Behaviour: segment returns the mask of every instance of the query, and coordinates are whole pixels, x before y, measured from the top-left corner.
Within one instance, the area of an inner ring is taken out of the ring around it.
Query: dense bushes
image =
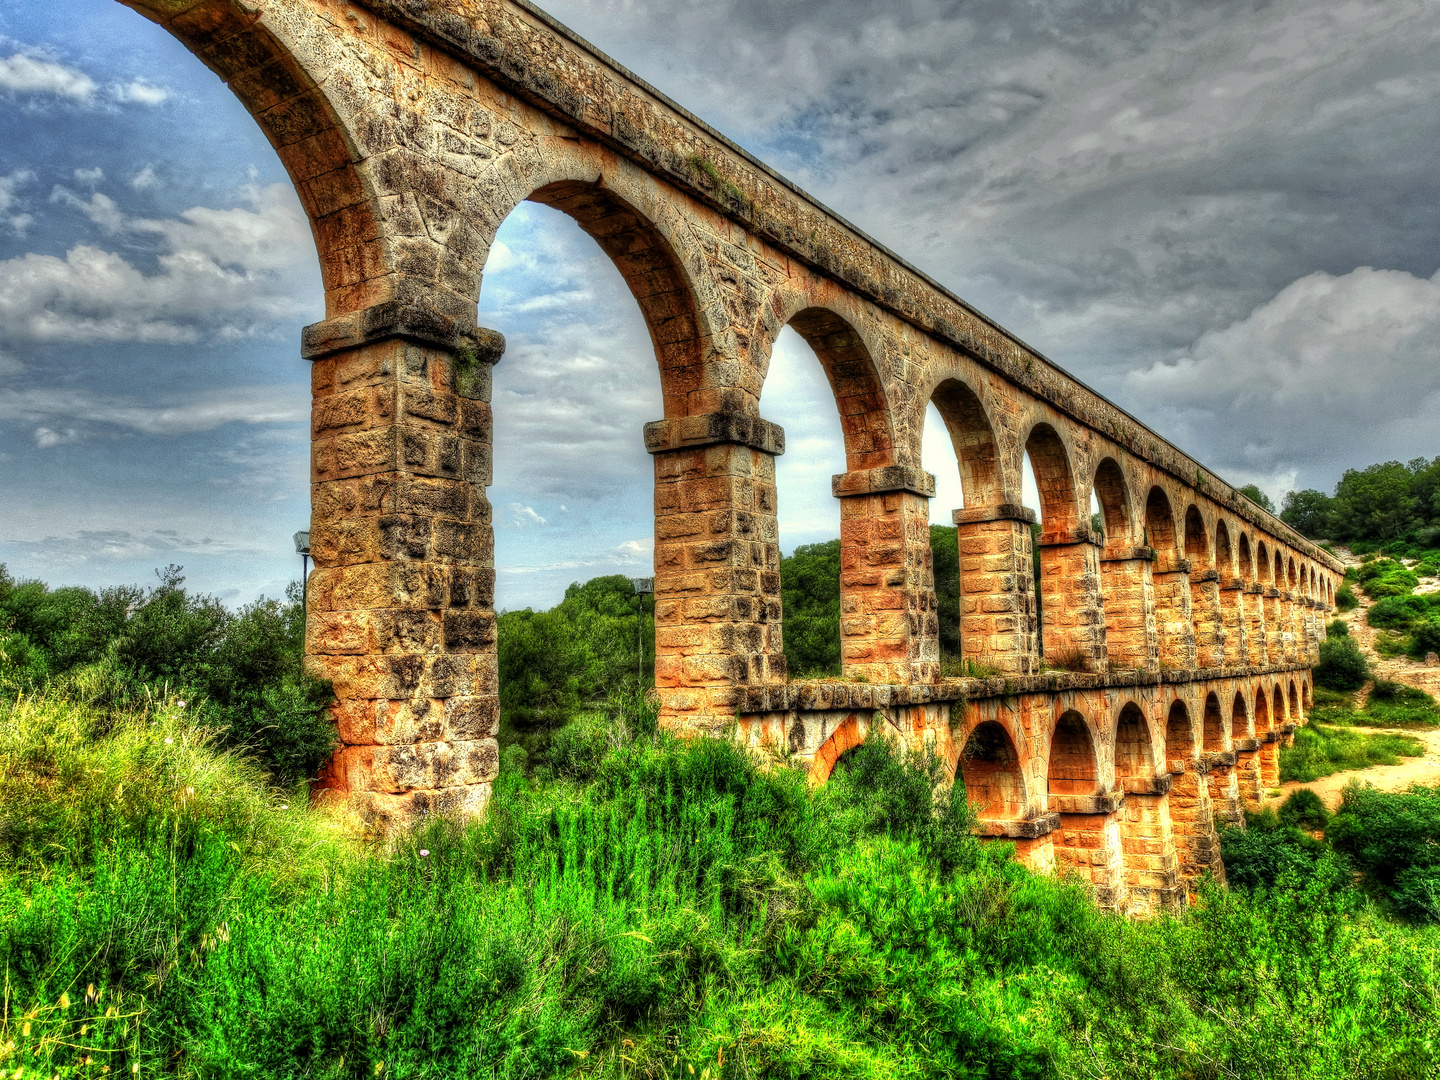
[[[1352,638],[1347,635],[1327,638],[1319,647],[1319,661],[1314,674],[1316,685],[1330,690],[1345,691],[1359,689],[1369,678],[1370,674],[1368,661]]]
[[[1434,934],[1379,919],[1333,854],[1255,867],[1255,889],[1206,889],[1203,905],[1177,919],[1133,922],[1098,912],[1080,888],[1025,872],[1002,845],[973,840],[926,761],[868,742],[818,791],[781,762],[760,763],[726,741],[615,736],[589,764],[591,782],[534,784],[508,775],[485,822],[436,822],[382,850],[349,846],[323,814],[278,802],[237,762],[209,749],[172,702],[106,728],[54,698],[0,705],[0,777],[28,795],[22,820],[58,823],[43,837],[0,839],[0,959],[8,973],[7,1008],[0,1018],[0,1069],[39,1075],[422,1077],[605,1075],[636,1077],[965,1077],[1424,1076],[1440,1065],[1433,1037],[1440,991]],[[119,777],[130,797],[106,801]]]
[[[840,643],[840,541],[833,541],[797,547],[791,556],[781,559],[781,581],[784,618],[784,648],[790,678],[838,676],[841,670]]]
[[[1368,889],[1385,902],[1399,917],[1419,922],[1440,922],[1440,787],[1412,787],[1408,792],[1392,793],[1353,784],[1344,791],[1341,806],[1325,831],[1327,839],[1353,863]]]
[[[328,686],[303,671],[304,613],[294,586],[285,601],[262,599],[233,613],[215,598],[188,593],[178,567],[167,567],[154,588],[118,587],[97,593],[81,588],[50,589],[40,582],[16,582],[0,565],[0,684],[13,690],[57,684],[113,713],[125,712],[146,701],[171,695],[184,696],[199,722],[214,729],[225,746],[244,748],[283,786],[313,776],[332,750],[334,735],[325,709],[332,697]]]

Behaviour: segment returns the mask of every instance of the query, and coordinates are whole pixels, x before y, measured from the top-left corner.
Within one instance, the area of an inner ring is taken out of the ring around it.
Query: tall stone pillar
[[[662,701],[662,724],[687,734],[722,734],[732,721],[738,688],[785,682],[774,459],[784,451],[783,430],[759,417],[735,413],[711,413],[647,423],[644,440],[655,461],[656,554],[655,559],[656,687]]]
[[[1059,813],[1060,827],[1053,835],[1056,872],[1075,874],[1091,888],[1097,903],[1104,907],[1124,910],[1128,893],[1123,854],[1120,813],[1126,795],[1121,791],[1111,795],[1091,796],[1049,794],[1047,810]]]
[[[1102,578],[1107,658],[1109,670],[1158,671],[1159,653],[1152,575],[1153,550],[1147,547],[1107,548],[1100,561]]]
[[[1196,648],[1195,665],[1200,668],[1222,667],[1225,663],[1227,632],[1222,604],[1218,571],[1210,570],[1191,571],[1189,583],[1191,608]]]
[[[1256,738],[1234,739],[1236,756],[1235,775],[1236,787],[1241,804],[1245,810],[1258,811],[1262,805],[1264,793],[1263,766],[1260,749],[1263,744]]]
[[[1265,634],[1267,663],[1277,665],[1284,662],[1283,643],[1283,625],[1280,593],[1278,589],[1270,588],[1265,591],[1262,603],[1265,615]]]
[[[1211,806],[1217,829],[1227,825],[1244,825],[1243,805],[1237,770],[1238,752],[1232,749],[1227,751],[1210,752],[1204,756],[1208,767],[1207,776]]]
[[[960,571],[961,647],[963,659],[1008,675],[1031,675],[1039,666],[1031,529],[1036,516],[1024,506],[1006,504],[995,507],[969,508],[952,512],[957,531]]]
[[[1262,736],[1258,752],[1260,781],[1262,788],[1267,789],[1280,788],[1280,768],[1279,755],[1281,743],[1279,734],[1272,730]]]
[[[1299,622],[1299,609],[1292,592],[1282,591],[1279,602],[1281,610],[1281,624],[1282,628],[1281,643],[1282,655],[1285,662],[1291,664],[1298,663],[1298,643],[1300,639]]]
[[[1170,670],[1190,670],[1196,666],[1196,641],[1192,615],[1189,577],[1191,565],[1189,560],[1162,553],[1153,569],[1157,632],[1161,667]]]
[[[843,674],[876,683],[934,682],[938,676],[940,654],[938,614],[929,533],[929,499],[934,495],[934,477],[918,469],[891,466],[845,473],[832,478],[832,491],[841,501],[841,657]]]
[[[336,699],[333,711],[341,744],[322,780],[323,788],[352,796],[362,811],[383,825],[435,810],[473,812],[485,804],[498,769],[498,705],[491,512],[485,489],[491,481],[491,366],[503,353],[504,340],[491,330],[464,331],[448,320],[393,302],[305,328],[302,352],[313,364],[311,554],[317,566],[308,584],[307,663],[313,672],[332,681]]]
[[[1171,776],[1167,774],[1159,777],[1127,777],[1122,782],[1126,793],[1124,802],[1117,811],[1120,824],[1128,913],[1149,915],[1164,912],[1177,913],[1184,900],[1184,889],[1180,886],[1179,865],[1170,807]]]
[[[1244,585],[1239,579],[1220,582],[1219,588],[1220,602],[1226,631],[1223,662],[1225,666],[1244,666],[1248,661],[1248,643],[1247,624],[1244,608]]]
[[[1101,588],[1100,556],[1101,546],[1086,528],[1065,534],[1040,534],[1040,582],[1036,585],[1039,595],[1042,662],[1049,666],[1075,671],[1104,672],[1108,665],[1104,603]]]
[[[1263,589],[1257,584],[1248,586],[1244,590],[1244,613],[1246,629],[1246,654],[1245,663],[1251,666],[1265,666],[1269,663]]]
[[[1172,785],[1169,795],[1169,808],[1179,867],[1179,875],[1191,901],[1197,897],[1200,879],[1208,872],[1220,881],[1224,881],[1224,870],[1211,801],[1206,766],[1203,760],[1177,759],[1170,762]]]

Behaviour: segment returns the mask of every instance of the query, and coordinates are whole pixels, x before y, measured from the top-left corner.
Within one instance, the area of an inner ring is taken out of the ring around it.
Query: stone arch
[[[1187,507],[1184,518],[1184,549],[1185,557],[1190,560],[1194,570],[1211,569],[1210,549],[1207,532],[1202,515],[1193,503]]]
[[[1231,540],[1229,529],[1223,520],[1219,520],[1216,527],[1215,542],[1215,551],[1216,567],[1224,578],[1229,580],[1234,578],[1236,573],[1235,564],[1235,553]]]
[[[1125,778],[1148,778],[1156,775],[1156,760],[1148,723],[1140,707],[1132,701],[1126,703],[1121,711],[1115,728],[1114,765],[1117,782]]]
[[[1189,710],[1184,701],[1177,698],[1171,705],[1167,716],[1165,754],[1167,761],[1189,762],[1197,757],[1196,735]]]
[[[1078,525],[1076,492],[1070,454],[1058,431],[1048,423],[1040,422],[1031,428],[1024,445],[1025,452],[1029,455],[1039,493],[1041,515],[1042,535],[1072,535]]]
[[[1233,698],[1230,728],[1232,740],[1248,737],[1251,726],[1251,719],[1243,691],[1237,690]]]
[[[949,377],[935,388],[931,398],[944,422],[955,453],[960,473],[965,506],[971,508],[998,505],[1003,501],[1002,484],[997,443],[988,413],[979,395],[963,381]]]
[[[127,5],[166,29],[227,83],[267,136],[289,174],[308,217],[320,259],[327,318],[335,318],[386,300],[401,299],[394,256],[387,248],[378,210],[378,191],[368,172],[356,168],[367,152],[341,117],[348,111],[333,99],[353,88],[327,81],[327,64],[321,55],[307,55],[323,29],[256,17],[252,5],[233,0],[181,5],[169,0],[126,0]],[[464,304],[452,306],[452,313],[464,317]]]
[[[1295,723],[1299,723],[1302,718],[1301,706],[1300,699],[1296,682],[1292,679],[1289,684],[1289,709],[1288,720]],[[1277,693],[1279,689],[1277,686]]]
[[[1095,795],[1101,793],[1095,740],[1090,727],[1076,710],[1067,710],[1060,716],[1051,732],[1048,760],[1047,778],[1048,792],[1053,795]]]
[[[1093,487],[1103,515],[1105,539],[1107,545],[1125,546],[1134,544],[1134,513],[1128,485],[1120,467],[1113,457],[1105,457],[1095,470]]]
[[[832,390],[840,417],[848,469],[852,471],[870,469],[894,463],[895,443],[891,408],[871,350],[849,320],[825,306],[809,306],[794,312],[786,321],[810,346],[819,360]]]
[[[530,191],[525,199],[562,211],[596,242],[616,267],[639,306],[652,341],[660,373],[665,418],[679,418],[707,407],[694,404],[699,392],[705,385],[707,342],[715,328],[707,325],[689,274],[669,234],[658,223],[667,217],[657,212],[649,214],[604,184],[604,173],[594,180],[597,166],[583,160],[566,169],[563,161],[554,161],[550,172],[579,173],[586,178],[551,179]],[[488,231],[486,250],[494,237],[494,229]],[[751,411],[759,409],[757,392]]]
[[[1149,547],[1155,550],[1158,557],[1164,559],[1173,558],[1178,552],[1175,520],[1169,497],[1160,486],[1156,485],[1151,487],[1146,499],[1145,514],[1146,539]]]
[[[814,755],[809,775],[811,783],[822,783],[829,779],[839,758],[850,750],[864,742],[868,732],[868,724],[863,724],[858,715],[852,714],[839,724]]]
[[[1015,741],[1005,726],[994,720],[980,722],[970,733],[959,758],[958,770],[963,781],[967,800],[976,807],[978,817],[982,820],[1018,820],[1024,817],[1028,805],[1024,775]]]
[[[1269,705],[1264,687],[1263,686],[1256,690],[1254,702],[1254,731],[1257,736],[1263,735],[1273,729],[1274,723]]]
[[[1303,698],[1303,708],[1308,709],[1313,708],[1312,691],[1312,685],[1310,679],[1303,679],[1301,683],[1301,687]]]
[[[1215,692],[1210,692],[1205,699],[1202,732],[1202,749],[1206,752],[1219,752],[1224,750],[1226,745],[1225,728],[1218,697]]]
[[[1255,580],[1262,585],[1268,582],[1273,583],[1273,567],[1266,544],[1263,540],[1259,540],[1256,545],[1255,552],[1256,563]]]
[[[1248,585],[1253,583],[1255,579],[1249,537],[1242,531],[1239,537],[1237,548],[1238,552],[1238,577]]]

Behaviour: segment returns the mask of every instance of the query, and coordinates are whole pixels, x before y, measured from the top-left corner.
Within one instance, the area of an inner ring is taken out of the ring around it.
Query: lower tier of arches
[[[1176,910],[1188,903],[1206,874],[1224,880],[1218,833],[1229,824],[1243,827],[1246,809],[1259,809],[1266,791],[1279,785],[1279,752],[1304,720],[1313,697],[1313,674],[1308,667],[1118,677],[1057,673],[1021,679],[956,679],[929,686],[898,687],[847,683],[803,682],[755,693],[738,716],[737,736],[750,746],[775,746],[809,767],[812,781],[824,782],[846,752],[875,735],[934,752],[964,789],[979,818],[982,836],[1014,842],[1019,857],[1037,871],[1071,874],[1087,884],[1101,904],[1135,915]]]

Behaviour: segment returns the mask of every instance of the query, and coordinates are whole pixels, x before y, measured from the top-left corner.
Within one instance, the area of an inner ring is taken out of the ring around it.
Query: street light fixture
[[[296,552],[302,555],[302,608],[306,608],[308,614],[306,603],[308,588],[308,562],[310,555],[310,530],[303,530],[295,533],[293,537]]]
[[[643,666],[644,662],[643,645],[643,619],[644,613],[643,596],[654,594],[654,577],[647,578],[632,578],[631,582],[636,596],[640,598],[639,613],[637,617],[637,689],[643,693]]]

